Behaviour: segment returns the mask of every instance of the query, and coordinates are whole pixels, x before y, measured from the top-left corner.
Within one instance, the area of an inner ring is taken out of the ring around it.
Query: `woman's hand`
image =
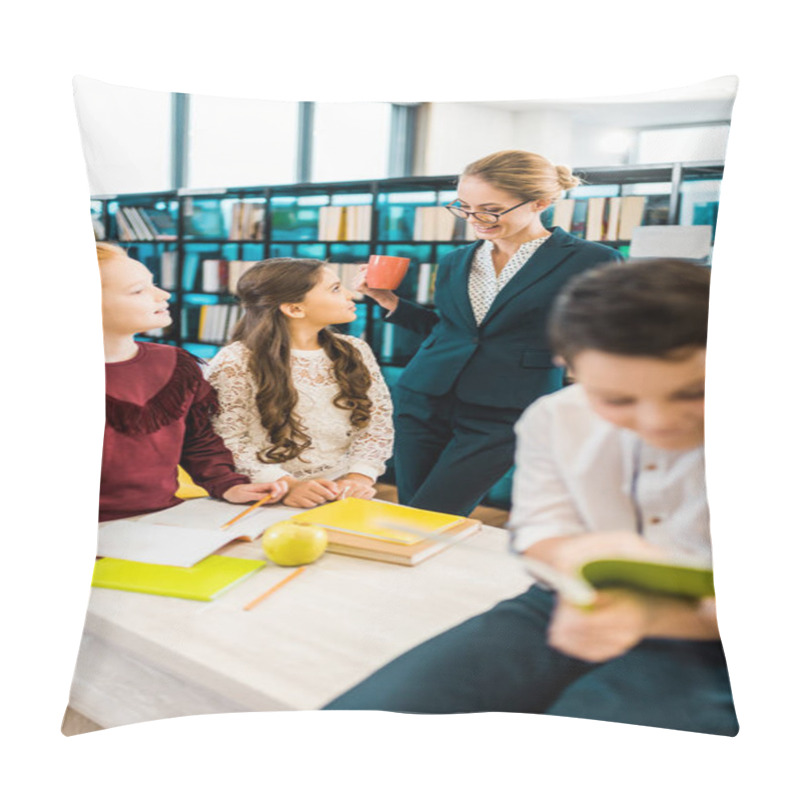
[[[355,497],[365,499],[372,499],[376,493],[374,486],[374,481],[369,477],[359,473],[349,473],[336,480],[341,493],[346,493],[346,497]]]
[[[222,496],[226,501],[233,503],[248,503],[260,500],[268,493],[271,498],[265,502],[269,504],[278,502],[288,491],[288,484],[284,479],[272,482],[266,483],[254,483],[238,484],[225,491]]]
[[[324,479],[303,481],[291,479],[289,483],[289,489],[283,501],[286,506],[305,508],[311,508],[338,498],[340,491],[336,482]]]
[[[355,285],[353,289],[371,298],[382,307],[392,313],[396,309],[399,302],[398,296],[392,290],[372,289],[367,286],[366,277],[368,264],[362,264],[360,266]]]

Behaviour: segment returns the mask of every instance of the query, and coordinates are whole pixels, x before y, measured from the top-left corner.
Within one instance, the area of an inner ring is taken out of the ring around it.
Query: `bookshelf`
[[[153,271],[157,283],[172,293],[173,324],[167,329],[149,332],[140,338],[178,345],[203,358],[211,358],[228,338],[239,313],[233,291],[237,277],[248,263],[271,257],[317,258],[335,265],[346,284],[356,265],[366,262],[371,253],[409,257],[411,266],[397,294],[432,308],[436,266],[445,254],[472,241],[470,227],[440,208],[456,198],[457,176],[410,177],[388,179],[193,190],[92,197],[91,212],[96,238],[117,241]],[[586,235],[588,220],[579,218],[591,199],[608,214],[609,198],[641,197],[641,225],[715,225],[723,167],[720,161],[574,169],[585,184],[568,192],[566,198],[574,203],[569,226],[574,235]],[[425,337],[384,322],[380,307],[364,300],[358,303],[358,318],[340,330],[367,340],[375,352],[388,384],[392,386]],[[506,478],[496,488],[496,505],[507,508],[510,483]],[[602,230],[598,239],[628,255],[629,239],[606,238]],[[550,208],[542,220],[549,225],[556,210]]]

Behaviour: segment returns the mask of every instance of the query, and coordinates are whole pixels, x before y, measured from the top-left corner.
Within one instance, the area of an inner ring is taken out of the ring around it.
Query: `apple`
[[[301,522],[295,522],[290,519],[275,524],[265,530],[263,534],[262,543],[263,551],[270,560],[281,566],[297,566],[311,563],[318,559],[326,549],[328,538],[325,529],[317,525]]]

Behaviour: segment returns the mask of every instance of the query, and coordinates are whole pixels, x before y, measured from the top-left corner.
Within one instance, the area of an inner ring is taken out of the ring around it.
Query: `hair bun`
[[[581,184],[582,182],[580,179],[573,175],[572,171],[568,166],[558,165],[555,168],[559,184],[565,191]]]

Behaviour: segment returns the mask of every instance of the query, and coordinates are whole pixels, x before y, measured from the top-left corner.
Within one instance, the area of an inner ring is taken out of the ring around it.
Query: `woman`
[[[576,274],[600,263],[622,260],[613,248],[576,238],[559,228],[544,228],[540,215],[566,190],[581,183],[567,167],[553,165],[540,155],[509,149],[468,164],[459,179],[457,200],[447,207],[472,225],[478,241],[446,255],[439,264],[435,296],[436,313],[400,298],[391,291],[368,289],[363,276],[357,288],[390,312],[385,320],[428,335],[397,384],[395,426],[398,441],[395,456],[399,499],[402,504],[466,516],[513,464],[515,422],[530,402],[563,386],[563,369],[554,364],[545,333],[549,307],[563,284]]]
[[[354,301],[334,272],[321,261],[310,259],[273,258],[257,263],[241,276],[236,289],[245,313],[233,334],[233,342],[221,350],[210,363],[208,379],[217,391],[221,411],[213,425],[235,457],[236,469],[256,481],[285,481],[290,486],[283,503],[307,509],[344,495],[369,499],[375,495],[374,485],[392,451],[393,436],[391,399],[369,345],[357,338],[332,332],[327,326],[352,322],[356,317]]]

